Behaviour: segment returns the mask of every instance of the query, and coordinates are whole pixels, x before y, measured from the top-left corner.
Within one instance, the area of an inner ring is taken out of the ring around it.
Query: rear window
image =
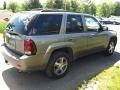
[[[35,15],[27,14],[15,14],[10,20],[8,24],[6,29],[20,34],[26,35],[27,33],[27,24],[30,22],[31,18]]]
[[[37,15],[31,20],[27,26],[28,33],[27,31],[28,35],[48,35],[55,34],[59,34],[61,26],[62,19],[62,15],[50,14],[40,14],[42,15]]]

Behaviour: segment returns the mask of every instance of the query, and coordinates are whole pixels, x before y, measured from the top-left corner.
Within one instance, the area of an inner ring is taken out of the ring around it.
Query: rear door
[[[52,13],[48,14],[49,13],[45,13],[43,14],[37,15],[28,25],[29,33],[28,31],[29,38],[33,40],[35,42],[37,49],[37,53],[40,53],[45,54],[47,49],[48,49],[49,45],[51,48],[52,44],[53,46],[56,45],[60,45],[58,44],[64,42],[64,38],[62,33],[61,35],[61,28],[63,20],[63,14],[56,13]]]
[[[82,18],[82,16],[78,14],[74,14],[70,15],[72,14],[68,15],[70,14],[67,15],[66,26],[66,31],[65,38],[65,42],[69,42],[73,43],[73,48],[72,46],[73,50],[73,51],[75,55],[75,57],[77,57],[83,54],[87,47],[87,37],[84,31],[83,23]]]

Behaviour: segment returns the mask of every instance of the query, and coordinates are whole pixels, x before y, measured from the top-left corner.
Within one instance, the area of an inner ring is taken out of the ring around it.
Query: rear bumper
[[[21,56],[15,53],[14,53],[5,46],[3,44],[1,47],[1,52],[6,62],[7,62],[18,69],[22,71],[26,71],[27,69],[27,67],[24,61],[26,59],[28,58],[23,58],[24,60],[20,60]]]
[[[3,44],[0,48],[1,48],[1,52],[6,62],[7,62],[16,68],[22,71],[31,71],[40,70],[44,70],[46,67],[46,62],[47,61],[43,60],[43,55],[45,54],[39,54],[31,56],[25,55],[20,55],[16,53],[15,53],[9,49],[7,49],[9,48],[4,45]]]

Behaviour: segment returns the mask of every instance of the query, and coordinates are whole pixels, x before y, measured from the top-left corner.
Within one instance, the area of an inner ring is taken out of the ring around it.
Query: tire
[[[114,53],[115,47],[116,44],[114,40],[110,40],[110,41],[106,50],[105,51],[105,55],[108,56],[112,55]]]
[[[54,53],[53,54],[50,59],[50,60],[46,69],[46,73],[48,77],[51,77],[55,79],[58,79],[63,77],[67,74],[69,70],[70,60],[69,55],[64,52],[59,51],[61,52],[58,51]]]

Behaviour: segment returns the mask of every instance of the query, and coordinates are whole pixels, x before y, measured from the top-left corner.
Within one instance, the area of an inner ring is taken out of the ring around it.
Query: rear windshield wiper
[[[15,32],[9,31],[8,32],[9,34],[19,36],[19,34]]]

